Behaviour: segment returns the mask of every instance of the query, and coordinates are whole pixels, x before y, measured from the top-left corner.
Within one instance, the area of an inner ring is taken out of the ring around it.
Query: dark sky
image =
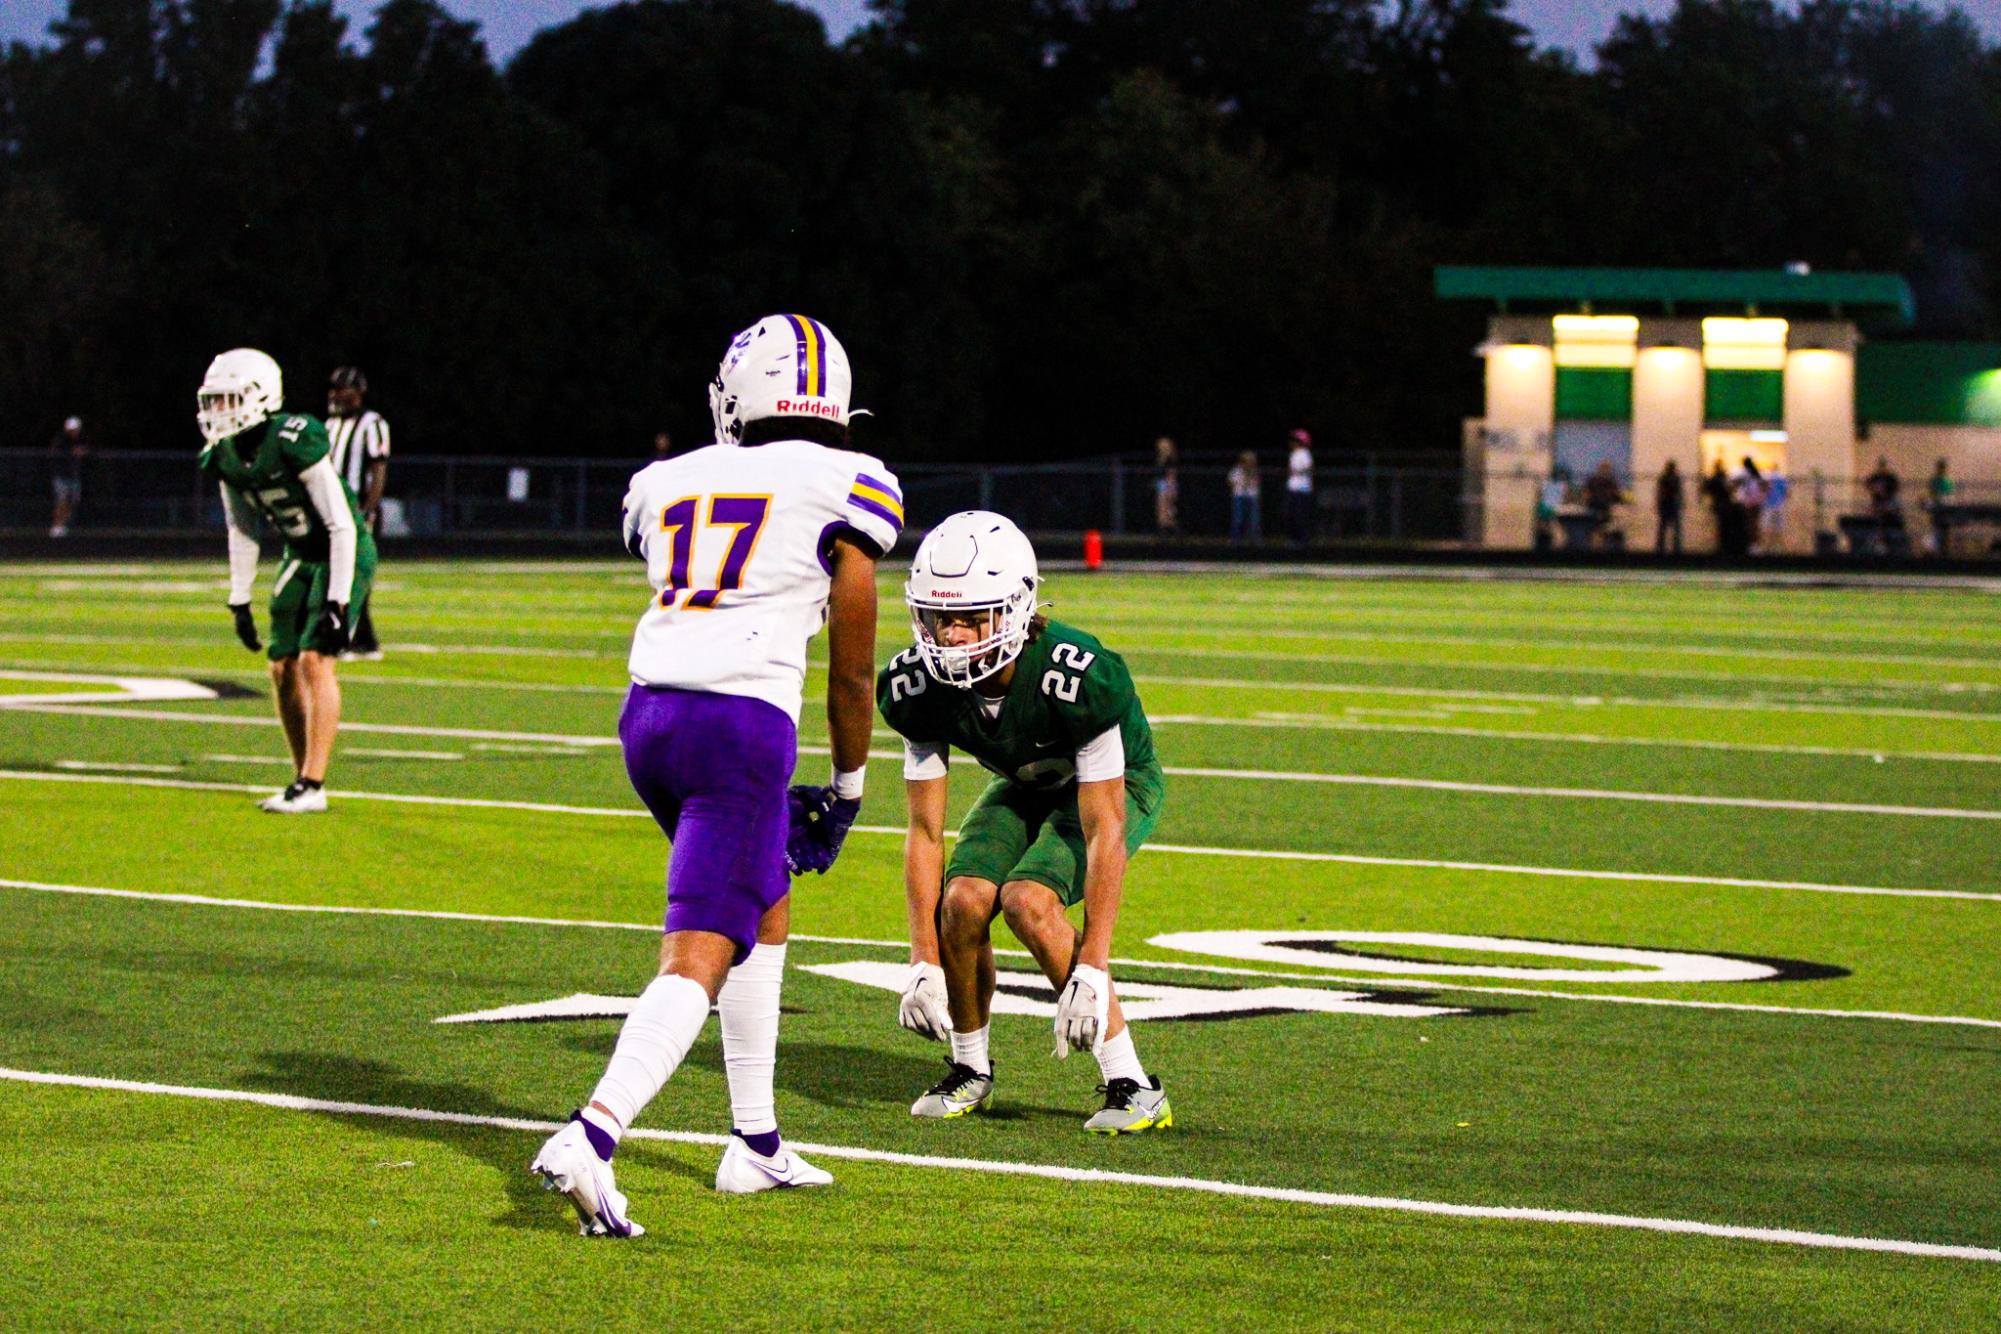
[[[1617,14],[1642,11],[1656,16],[1672,11],[1674,0],[1511,0],[1510,13],[1532,31],[1541,45],[1566,47],[1588,60],[1590,48],[1609,34]],[[494,58],[504,62],[539,29],[559,23],[591,5],[584,0],[444,0],[445,8],[458,15],[479,20]],[[0,0],[0,39],[36,40],[44,36],[48,24],[66,9],[66,0]],[[866,18],[865,0],[794,0],[822,15],[836,39]],[[1965,0],[1958,6],[1972,16],[1990,43],[2001,44],[2001,0]],[[353,32],[358,36],[377,0],[336,0],[337,8],[351,18]],[[1943,10],[1943,2],[1929,5]]]

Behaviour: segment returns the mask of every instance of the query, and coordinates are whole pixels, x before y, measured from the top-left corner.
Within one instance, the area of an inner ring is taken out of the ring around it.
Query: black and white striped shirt
[[[324,421],[331,445],[331,459],[335,470],[347,483],[358,499],[364,499],[364,478],[367,462],[387,459],[390,453],[390,432],[386,421],[374,410],[365,410],[357,416],[331,415]]]

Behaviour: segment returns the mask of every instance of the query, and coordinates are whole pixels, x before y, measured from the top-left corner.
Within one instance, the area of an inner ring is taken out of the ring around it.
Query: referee
[[[331,463],[360,503],[362,517],[373,535],[380,536],[380,505],[384,490],[390,451],[390,429],[381,415],[363,406],[368,385],[365,376],[357,367],[343,366],[331,373],[326,426],[331,445]],[[352,634],[350,649],[342,655],[366,659],[380,659],[383,654],[372,623],[372,608],[365,604]]]

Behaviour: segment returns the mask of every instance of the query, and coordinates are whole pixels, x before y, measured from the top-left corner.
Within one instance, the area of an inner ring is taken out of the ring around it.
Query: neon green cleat
[[[993,1088],[992,1072],[981,1073],[968,1066],[948,1061],[949,1074],[919,1098],[911,1107],[913,1117],[932,1119],[948,1119],[965,1115],[988,1106]]]
[[[1169,1128],[1173,1125],[1171,1105],[1157,1075],[1152,1077],[1150,1088],[1131,1078],[1117,1078],[1099,1088],[1105,1095],[1105,1106],[1086,1122],[1085,1129],[1090,1132],[1111,1135]]]

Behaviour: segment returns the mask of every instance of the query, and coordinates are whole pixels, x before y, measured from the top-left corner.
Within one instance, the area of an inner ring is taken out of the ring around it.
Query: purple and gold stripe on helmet
[[[824,397],[827,392],[826,357],[827,336],[824,329],[807,316],[786,315],[795,335],[797,368],[795,390],[797,394],[809,397]]]

